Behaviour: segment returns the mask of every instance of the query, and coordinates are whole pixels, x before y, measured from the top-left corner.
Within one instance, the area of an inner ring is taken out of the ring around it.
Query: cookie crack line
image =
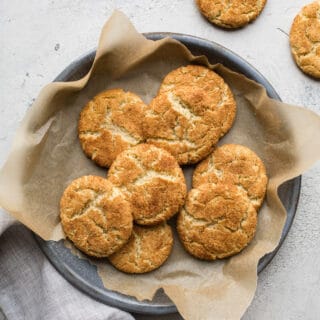
[[[135,253],[136,252],[134,261],[133,261],[136,268],[139,269],[138,260],[140,260],[141,254],[141,240],[139,236],[136,232],[133,231],[134,241],[136,249]]]
[[[125,142],[131,145],[135,145],[143,141],[145,139],[139,136],[138,134],[134,135],[126,128],[117,123],[112,120],[112,116],[113,112],[109,105],[110,104],[109,99],[104,99],[105,106],[104,117],[101,122],[98,129],[81,130],[79,129],[79,138],[85,138],[89,137],[99,139],[97,138],[101,138],[103,131],[109,131],[111,134],[113,142],[114,144],[114,139],[118,136]],[[120,109],[123,104],[128,104],[131,102],[126,100],[126,101],[120,103]],[[91,106],[92,109],[95,110],[95,101]],[[138,99],[137,101],[132,101],[135,103],[139,103]],[[88,113],[91,109],[87,110]]]
[[[71,221],[76,219],[80,217],[81,216],[85,215],[91,210],[102,210],[102,209],[98,204],[101,199],[105,197],[106,193],[99,193],[92,190],[90,191],[94,192],[94,198],[89,200],[83,208],[81,208],[81,210],[72,215],[72,216],[70,219]]]
[[[196,226],[200,227],[209,228],[213,227],[216,228],[218,224],[220,228],[221,226],[226,232],[233,233],[241,231],[239,232],[245,233],[243,230],[242,223],[246,221],[248,218],[248,207],[246,211],[246,212],[239,223],[237,228],[234,229],[220,223],[221,221],[222,223],[227,220],[228,220],[226,216],[216,218],[209,221],[208,220],[194,217],[184,206],[185,216],[185,218],[191,220]]]
[[[158,172],[153,170],[147,170],[146,173],[145,173],[137,178],[132,184],[136,186],[140,186],[150,182],[154,179],[161,179],[166,181],[167,182],[171,182],[175,183],[176,181],[176,177],[174,176],[163,173]]]
[[[135,259],[134,263],[138,270],[139,268],[140,270],[137,259],[138,260],[141,260],[141,246],[142,248],[141,242],[141,238],[138,234],[134,233],[135,235],[135,239],[137,247],[136,254],[136,261]],[[156,268],[157,266],[155,265],[150,257],[146,257],[143,259],[143,263],[148,263],[150,268]]]
[[[312,49],[309,51],[305,53],[298,53],[299,47],[295,46],[293,46],[293,48],[295,51],[295,52],[299,59],[306,58],[309,56],[315,56],[316,54],[317,49],[320,47],[320,41],[314,41],[314,42],[309,40],[310,43],[312,43]]]
[[[264,1],[266,0],[259,0],[257,1],[257,5],[260,11],[261,10],[262,10],[264,6]]]
[[[122,140],[129,143],[130,144],[135,145],[141,142],[144,139],[139,139],[135,137],[124,127],[114,123],[111,119],[111,115],[112,111],[108,110],[105,116],[105,121],[100,125],[100,129],[104,129],[108,130],[112,132],[112,135],[120,136]]]
[[[101,230],[102,235],[105,237],[107,235],[106,233],[106,229],[101,225],[92,217],[88,217],[89,220],[93,222],[94,225],[100,230]]]
[[[165,142],[171,144],[178,144],[182,143],[186,146],[192,150],[196,150],[198,148],[197,144],[194,143],[187,139],[182,139],[178,137],[177,136],[178,140],[169,139],[160,137],[152,137],[154,138],[149,138],[148,137],[147,142],[150,142],[155,141],[153,142],[160,141]]]
[[[196,226],[203,227],[208,228],[206,227],[215,226],[219,223],[219,221],[225,220],[225,218],[218,218],[211,220],[213,221],[207,221],[209,220],[194,217],[186,208],[185,206],[183,210],[185,213],[185,218],[186,218],[192,221]]]
[[[93,137],[99,137],[101,136],[101,132],[99,131],[87,130],[85,131],[81,131],[79,134],[80,138]]]
[[[246,18],[249,22],[251,18],[256,16],[257,14],[255,10],[248,10],[250,11],[240,13],[239,16]],[[218,20],[222,25],[230,26],[234,26],[233,25],[232,23],[227,23],[221,16],[227,12],[227,10],[222,13],[221,13],[213,18],[214,20]]]
[[[188,149],[194,150],[198,148],[197,144],[193,142],[188,139],[188,129],[186,129],[184,133],[187,137],[181,137],[176,133],[177,128],[181,127],[179,117],[176,117],[176,122],[173,128],[171,128],[171,133],[173,134],[174,138],[158,137],[146,137],[146,142],[149,143],[160,141],[158,142],[164,142],[170,144],[179,144],[183,143]],[[154,110],[150,110],[147,114],[156,117],[160,117],[162,121],[166,121],[164,117],[164,114],[159,113],[159,114],[154,112]],[[179,115],[185,117],[184,115],[173,108]],[[165,112],[169,112],[169,109],[168,111]]]
[[[221,217],[214,219],[211,221],[210,221],[203,219],[194,217],[186,208],[184,208],[185,214],[188,220],[189,218],[197,227],[201,227],[208,228],[215,227],[218,225],[230,231],[235,232],[239,230],[239,229],[234,230],[229,228],[227,228],[223,225],[222,225],[218,222],[222,222],[226,220],[226,218],[225,217]]]
[[[151,181],[156,178],[159,178],[164,180],[167,182],[175,182],[178,177],[178,176],[171,175],[166,173],[166,172],[157,171],[152,169],[148,169],[147,167],[143,165],[139,158],[136,155],[128,153],[128,157],[130,160],[134,162],[135,166],[139,168],[143,173],[134,179],[130,184],[131,185],[140,186]],[[125,188],[126,191],[129,191],[127,187],[128,186],[123,185],[117,188]],[[116,175],[116,172],[114,172],[113,175]]]
[[[208,169],[205,171],[201,172],[201,174],[202,176],[207,174],[214,173],[218,178],[222,178],[224,175],[224,171],[220,169],[217,169],[215,165],[214,157],[212,156],[210,157],[209,158]]]
[[[171,92],[168,92],[167,95],[168,100],[170,103],[174,111],[186,118],[188,120],[190,120],[194,122],[201,120],[201,117],[197,116],[188,106],[187,104],[183,103],[183,102],[178,96]]]
[[[227,84],[225,82],[221,88],[219,85],[219,88],[221,91],[222,92],[221,95],[219,102],[217,103],[217,107],[219,108],[225,104],[228,100],[229,97],[230,99],[228,92],[229,94],[229,88]]]

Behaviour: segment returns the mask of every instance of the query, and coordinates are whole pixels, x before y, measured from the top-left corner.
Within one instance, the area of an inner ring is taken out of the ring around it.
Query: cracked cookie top
[[[246,25],[257,18],[263,9],[266,3],[266,0],[196,0],[197,5],[201,12],[209,21],[218,26],[225,28],[237,28],[242,27]]]
[[[81,145],[86,155],[99,165],[105,167],[109,167],[118,154],[129,147],[136,145],[144,140],[141,125],[141,120],[144,116],[147,107],[141,99],[135,94],[130,92],[126,92],[121,89],[110,89],[99,94],[90,101],[86,105],[81,112],[78,127],[78,133]]]
[[[176,157],[178,163],[182,165],[195,163],[201,160],[211,152],[213,147],[217,142],[231,127],[235,118],[236,108],[236,104],[231,91],[228,86],[221,77],[214,72],[202,66],[190,65],[171,71],[165,78],[162,83],[157,96],[151,102],[147,111],[143,125],[146,141],[166,150]]]
[[[175,158],[168,152],[155,146],[147,144],[141,144],[124,151],[116,158],[109,170],[107,179],[120,189],[126,196],[131,205],[134,219],[136,223],[143,225],[153,225],[169,219],[178,212],[183,203],[186,196],[186,185],[184,175]]]
[[[221,259],[236,254],[246,247],[253,238],[255,233],[257,221],[257,214],[246,194],[233,185],[212,184],[208,183],[191,190],[188,194],[186,202],[179,214],[177,221],[177,228],[180,239],[187,252],[200,259],[209,260]]]
[[[320,78],[320,1],[316,1],[304,7],[295,18],[292,25],[290,33],[290,41],[291,51],[296,63],[302,71],[316,78]]]
[[[193,174],[193,187],[196,188],[202,184],[207,183],[220,183],[229,185],[232,184],[238,187],[246,193],[256,210],[258,210],[262,203],[265,195],[268,180],[265,167],[261,159],[251,150],[245,146],[233,144],[225,144],[215,149],[213,153],[204,160],[198,164]]]
[[[151,227],[145,227],[134,225],[132,235],[127,244],[118,251],[109,257],[109,260],[114,267],[121,271],[128,273],[146,273],[158,268],[167,260],[171,252],[173,244],[173,237],[171,227],[165,223]]]
[[[60,214],[62,227],[67,237],[73,242],[75,246],[88,255],[98,257],[106,257],[113,253],[124,245],[128,240],[131,234],[133,221],[131,213],[131,209],[123,194],[108,181],[102,177],[94,176],[84,176],[75,180],[65,189],[60,202]]]

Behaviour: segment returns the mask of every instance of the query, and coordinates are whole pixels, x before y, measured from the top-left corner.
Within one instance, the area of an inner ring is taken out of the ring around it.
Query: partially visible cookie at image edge
[[[313,77],[320,79],[320,1],[316,1],[303,7],[299,14],[295,18],[291,27],[290,36],[290,41],[291,51],[295,61],[299,68],[305,73]]]
[[[263,9],[266,3],[266,0],[201,0],[196,0],[196,4],[203,15],[212,23],[218,26],[225,28],[237,28],[242,27],[246,25],[254,20],[259,16]]]
[[[60,202],[60,215],[62,227],[66,235],[74,244],[79,249],[90,256],[99,257],[106,257],[122,247],[128,240],[132,232],[133,220],[130,205],[125,199],[124,195],[108,181],[102,177],[94,176],[83,176],[71,182],[69,186],[65,189]]]

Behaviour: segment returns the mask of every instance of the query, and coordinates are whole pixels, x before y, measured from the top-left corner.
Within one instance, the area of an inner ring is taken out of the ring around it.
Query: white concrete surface
[[[5,161],[15,131],[26,110],[37,95],[41,87],[49,82],[66,66],[75,58],[96,46],[100,29],[116,7],[126,13],[140,32],[165,31],[186,33],[215,41],[234,51],[251,63],[271,82],[285,102],[304,106],[320,114],[320,82],[310,79],[297,69],[289,52],[288,35],[292,20],[301,7],[309,2],[300,0],[282,1],[269,0],[265,9],[256,22],[241,30],[227,32],[212,26],[199,14],[193,0],[140,0],[111,0],[107,1],[97,0],[51,0],[0,0],[0,166]],[[260,319],[273,320],[292,319],[296,320],[301,319],[311,320],[320,318],[320,165],[319,163],[303,175],[301,197],[295,221],[286,241],[273,261],[260,276],[255,299],[243,318],[247,320]],[[178,319],[176,315],[162,319]]]

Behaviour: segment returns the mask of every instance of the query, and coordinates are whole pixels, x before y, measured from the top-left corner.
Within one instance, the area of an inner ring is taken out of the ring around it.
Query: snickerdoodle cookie
[[[292,54],[296,63],[303,72],[316,78],[320,78],[320,1],[318,0],[303,7],[299,14],[295,18],[292,25],[290,33],[290,42]]]
[[[175,158],[168,152],[155,146],[147,144],[141,144],[124,151],[116,158],[109,170],[108,175],[108,179],[124,193],[131,204],[133,216],[136,223],[143,225],[153,225],[159,223],[168,219],[178,212],[184,201],[186,194],[186,185],[184,175]]]
[[[243,250],[253,238],[255,233],[257,221],[257,214],[249,199],[243,192],[233,185],[212,184],[204,184],[190,191],[185,204],[179,214],[177,222],[177,228],[179,236],[185,249],[192,255],[198,258],[206,260],[212,260],[224,258],[235,254]]]
[[[143,117],[147,106],[144,103],[138,96],[130,92],[126,92],[121,89],[110,89],[99,94],[89,101],[81,112],[78,127],[78,133],[81,145],[86,155],[96,162],[99,166],[109,167],[118,154],[129,147],[136,145],[144,140],[141,125],[141,120]]]
[[[268,180],[265,167],[261,159],[251,150],[245,146],[233,144],[225,144],[215,149],[213,153],[200,163],[199,163],[194,172],[193,177],[193,187],[196,188],[202,184],[207,183],[213,183],[232,184],[237,186],[242,189],[246,193],[254,207],[258,209],[262,204],[265,194]]]
[[[236,111],[236,104],[231,91],[228,86],[220,76],[206,67],[193,65],[189,65],[177,69],[169,73],[164,79],[162,83],[157,96],[151,102],[147,111],[143,124],[144,133],[148,142],[153,144],[168,151],[175,156],[179,164],[184,165],[198,162],[210,153],[213,147],[222,136],[229,130],[233,123]]]
[[[203,15],[212,23],[218,26],[225,28],[237,28],[242,27],[246,25],[257,18],[265,6],[266,0],[196,0],[197,5]]]
[[[75,180],[65,189],[60,202],[60,214],[62,227],[66,235],[74,244],[77,248],[89,255],[97,257],[106,257],[122,247],[128,240],[131,234],[133,222],[130,205],[125,199],[124,195],[108,181],[102,177],[94,176],[84,176]]]
[[[146,273],[158,268],[167,260],[171,252],[173,244],[173,237],[171,227],[165,223],[158,225],[149,227],[145,227],[134,225],[132,235],[127,244],[125,245],[118,251],[109,257],[109,260],[114,267],[121,271],[128,273]]]

